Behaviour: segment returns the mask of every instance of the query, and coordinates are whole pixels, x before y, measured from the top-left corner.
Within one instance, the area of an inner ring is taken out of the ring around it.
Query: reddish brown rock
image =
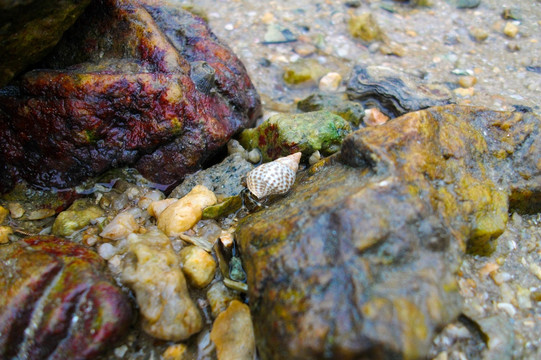
[[[149,0],[95,0],[54,50],[52,55],[41,64],[39,69],[25,74],[17,85],[0,89],[0,190],[5,190],[21,179],[41,186],[68,187],[113,167],[132,165],[150,180],[163,184],[178,182],[187,174],[200,168],[202,162],[227,142],[230,137],[240,129],[251,125],[260,112],[260,101],[243,65],[227,46],[220,42],[201,19],[173,5]]]
[[[100,257],[94,252],[78,244],[54,237],[38,236],[0,247],[0,351],[0,359],[92,359],[115,343],[127,330],[131,318],[129,302],[124,294],[103,275],[105,265]]]

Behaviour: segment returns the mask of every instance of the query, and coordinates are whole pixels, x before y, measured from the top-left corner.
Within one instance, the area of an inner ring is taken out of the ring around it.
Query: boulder
[[[505,229],[511,197],[518,204],[526,202],[539,211],[541,202],[531,203],[541,195],[541,162],[540,119],[535,115],[456,106],[446,106],[410,113],[379,126],[363,128],[346,137],[340,153],[315,164],[298,178],[289,195],[242,220],[236,232],[249,287],[248,294],[261,359],[294,359],[317,358],[362,359],[425,358],[433,337],[441,328],[460,314],[462,304],[455,277],[462,255],[467,251],[481,254],[490,251],[493,242]]]
[[[41,60],[58,42],[64,33],[76,20],[91,0],[0,0],[0,23],[2,27],[0,34],[0,81],[0,87],[4,86],[15,76],[28,66]]]
[[[228,139],[240,129],[251,125],[260,112],[260,101],[243,65],[227,46],[218,40],[202,19],[170,3],[148,0],[95,0],[39,68],[24,75],[18,84],[0,90],[0,191],[5,190],[21,179],[40,186],[63,188],[75,185],[85,178],[101,173],[111,168],[129,165],[134,167],[150,180],[162,184],[178,183],[189,173],[196,171],[206,159],[227,143]]]
[[[126,332],[131,321],[131,309],[126,295],[105,276],[105,264],[98,254],[88,248],[72,242],[51,236],[36,236],[0,247],[0,261],[2,265],[0,275],[0,359],[92,359],[115,344]]]

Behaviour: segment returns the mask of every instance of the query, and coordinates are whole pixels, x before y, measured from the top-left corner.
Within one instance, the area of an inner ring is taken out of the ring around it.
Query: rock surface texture
[[[412,359],[425,358],[432,339],[436,332],[460,314],[462,301],[458,291],[455,274],[465,251],[479,253],[490,252],[492,243],[505,229],[509,207],[526,203],[539,211],[541,187],[541,162],[540,119],[534,115],[515,112],[496,112],[474,107],[446,106],[409,113],[380,126],[361,129],[346,137],[340,153],[317,163],[301,176],[287,197],[242,220],[236,233],[248,279],[249,297],[260,355],[264,359],[340,358],[345,359],[397,358]]]
[[[125,334],[131,320],[131,309],[126,296],[104,276],[105,264],[98,254],[78,244],[57,238],[44,236],[27,238],[16,243],[2,246],[0,252],[0,359],[93,359],[100,353],[108,349]]]
[[[242,128],[251,125],[260,112],[259,98],[242,64],[229,48],[217,39],[202,19],[168,3],[138,0],[95,0],[39,68],[24,75],[17,84],[0,90],[0,190],[5,190],[20,178],[40,186],[66,187],[74,185],[86,178],[117,166],[132,165],[150,180],[163,184],[178,182],[187,174],[200,168],[202,162],[227,142],[230,137]]]
[[[0,23],[2,27],[0,34],[0,47],[2,51],[0,55],[0,86],[4,86],[16,75],[26,67],[42,59],[52,47],[56,45],[64,32],[73,24],[91,0],[0,0]]]

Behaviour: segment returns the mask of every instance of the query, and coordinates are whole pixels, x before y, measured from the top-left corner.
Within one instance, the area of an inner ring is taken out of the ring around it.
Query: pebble
[[[312,153],[308,160],[310,165],[314,165],[316,163],[321,159],[321,155],[318,149],[313,153]]]
[[[295,53],[303,57],[306,57],[311,55],[315,53],[317,49],[313,44],[302,42],[304,43],[297,44],[294,48]]]
[[[27,218],[29,220],[40,220],[48,218],[55,215],[55,211],[52,209],[40,209],[29,212]]]
[[[453,90],[455,94],[461,97],[470,97],[474,95],[474,88],[472,87],[468,88],[458,88]]]
[[[365,109],[364,123],[368,126],[374,126],[381,125],[385,123],[389,120],[389,117],[384,114],[377,108],[373,108],[369,109]]]
[[[261,154],[259,150],[258,149],[254,149],[249,152],[247,152],[247,160],[255,164],[259,163],[261,160]]]
[[[213,325],[211,333],[211,340],[216,346],[217,360],[253,360],[255,355],[255,339],[249,306],[237,300],[233,300],[225,311],[219,314]]]
[[[116,357],[121,358],[123,358],[126,353],[128,350],[128,349],[127,345],[122,345],[114,349],[114,353]]]
[[[180,360],[184,359],[184,354],[186,353],[187,349],[187,345],[183,344],[176,344],[170,346],[163,352],[162,356],[163,360]]]
[[[208,252],[197,246],[188,246],[182,249],[179,254],[181,259],[182,269],[190,283],[192,285],[198,288],[202,288],[208,285],[212,281],[217,265],[213,257]]]
[[[133,233],[139,230],[139,225],[132,214],[128,212],[122,212],[115,217],[110,223],[105,226],[103,230],[99,235],[104,238],[112,240],[118,240],[124,238]]]
[[[111,259],[115,254],[116,256],[117,251],[116,247],[109,243],[102,243],[98,248],[98,253],[103,259],[107,260]]]
[[[25,212],[25,211],[21,204],[19,203],[9,203],[8,206],[11,216],[13,219],[17,219],[23,216]]]
[[[219,238],[222,243],[226,248],[230,248],[233,246],[234,240],[233,233],[231,232],[222,230],[222,232]]]
[[[541,267],[535,263],[533,262],[532,261],[529,265],[529,269],[532,273],[533,274],[540,280],[541,280]]]
[[[320,79],[319,84],[319,90],[320,90],[324,92],[333,92],[337,91],[340,85],[342,80],[342,76],[338,73],[334,72],[329,72]]]
[[[0,226],[0,244],[4,244],[8,242],[9,242],[9,234],[10,236],[13,232],[12,228],[9,226]]]
[[[477,78],[473,76],[461,76],[458,81],[460,87],[465,88],[469,88],[474,86],[477,82]]]
[[[507,313],[510,317],[512,317],[516,314],[516,310],[514,306],[512,304],[508,303],[498,303],[497,306],[498,309],[502,310]]]
[[[207,292],[207,299],[209,303],[211,310],[211,315],[215,318],[228,307],[229,303],[234,300],[240,298],[237,292],[233,290],[228,288],[222,281],[218,281],[211,285]]]
[[[0,205],[0,223],[2,223],[5,219],[9,213],[9,210],[8,210]]]
[[[277,24],[270,24],[267,26],[267,30],[264,36],[264,44],[270,44],[285,43],[292,42],[297,40],[297,37],[289,29]]]
[[[476,27],[472,27],[469,32],[470,35],[475,41],[480,43],[484,41],[488,38],[489,35],[488,31],[482,28]]]
[[[519,29],[517,25],[516,25],[512,22],[507,22],[503,30],[503,33],[507,36],[511,38],[514,38],[518,33]]]
[[[275,22],[276,18],[275,17],[272,13],[268,12],[261,17],[261,22],[266,25],[268,25],[274,22]]]

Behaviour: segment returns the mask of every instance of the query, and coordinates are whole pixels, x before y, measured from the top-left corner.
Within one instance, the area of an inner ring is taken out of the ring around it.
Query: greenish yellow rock
[[[238,210],[242,207],[242,200],[240,196],[236,195],[237,196],[232,196],[225,199],[218,204],[210,206],[204,209],[202,215],[202,219],[214,219],[220,217],[225,216]]]
[[[360,103],[348,100],[347,95],[345,94],[325,94],[317,93],[311,95],[297,103],[297,108],[304,112],[309,112],[322,110],[326,110],[343,118],[354,126],[359,126],[364,116],[364,108]]]
[[[383,41],[385,37],[381,29],[377,23],[375,19],[371,13],[367,12],[359,15],[355,15],[351,17],[348,21],[348,30],[353,37],[361,40],[368,43],[376,41]]]
[[[102,209],[95,205],[88,199],[78,199],[65,211],[61,212],[57,217],[52,228],[52,233],[57,236],[70,236],[74,232],[81,229],[90,224],[91,221],[104,215],[104,213]]]
[[[315,85],[318,80],[326,73],[326,69],[315,59],[300,59],[284,67],[283,79],[286,84],[293,85],[298,85],[302,84],[311,85]]]
[[[348,122],[339,116],[327,111],[316,111],[302,114],[278,114],[271,117],[257,128],[244,130],[240,135],[239,140],[242,146],[250,150],[257,147],[261,152],[263,161],[265,162],[300,151],[305,156],[309,156],[318,149],[324,156],[337,152],[344,137],[351,132],[351,127]]]

